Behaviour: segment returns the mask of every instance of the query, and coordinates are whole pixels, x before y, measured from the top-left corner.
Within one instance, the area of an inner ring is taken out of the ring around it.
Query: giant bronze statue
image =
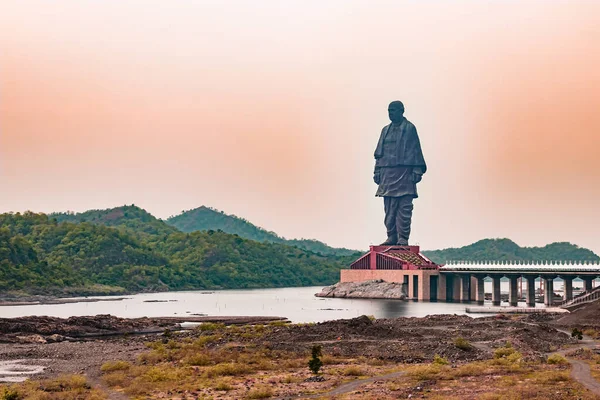
[[[385,218],[384,222],[387,230],[387,240],[381,245],[408,245],[413,208],[413,199],[418,197],[416,186],[427,169],[415,126],[404,117],[404,104],[399,101],[393,101],[388,108],[388,113],[391,123],[383,128],[375,152],[375,161],[374,180],[378,187],[376,195],[384,198]]]

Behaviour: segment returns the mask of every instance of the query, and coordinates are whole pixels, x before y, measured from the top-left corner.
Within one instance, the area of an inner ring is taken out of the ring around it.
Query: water
[[[153,293],[126,296],[126,300],[43,305],[15,306],[0,306],[0,317],[15,317],[39,315],[62,317],[110,314],[120,317],[149,317],[172,316],[183,317],[198,314],[213,316],[268,316],[285,317],[295,323],[317,322],[368,315],[378,318],[409,317],[422,317],[435,314],[465,314],[465,304],[451,303],[408,302],[399,300],[318,298],[313,296],[323,287],[305,287],[301,288],[289,288],[242,290],[192,291]],[[105,299],[112,297],[101,297]]]

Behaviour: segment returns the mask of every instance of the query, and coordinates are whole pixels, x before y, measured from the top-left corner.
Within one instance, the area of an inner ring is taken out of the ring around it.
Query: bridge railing
[[[583,293],[579,295],[573,299],[564,301],[560,305],[560,307],[566,307],[574,305],[587,303],[600,299],[600,285],[591,290]]]

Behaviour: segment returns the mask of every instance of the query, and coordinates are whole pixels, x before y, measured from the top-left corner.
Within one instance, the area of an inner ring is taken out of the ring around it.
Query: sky
[[[600,2],[592,0],[435,0],[425,1],[285,0],[238,1],[154,0],[4,0],[0,2],[0,211],[81,211],[136,204],[161,219],[203,205],[234,214],[288,238],[316,238],[334,246],[362,249],[385,240],[383,200],[374,196],[373,153],[382,127],[387,124],[387,104],[402,99],[407,118],[416,125],[429,169],[417,189],[411,242],[427,249],[463,246],[484,238],[509,238],[523,246],[539,246],[563,240],[600,252]]]

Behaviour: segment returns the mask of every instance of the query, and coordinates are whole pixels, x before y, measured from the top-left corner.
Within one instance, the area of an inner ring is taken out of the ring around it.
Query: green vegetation
[[[308,362],[308,366],[310,370],[314,375],[318,374],[321,367],[322,367],[323,363],[320,358],[322,355],[322,349],[320,345],[313,345],[311,351],[311,358]]]
[[[469,342],[465,339],[461,337],[458,337],[454,339],[454,345],[459,349],[467,351],[472,349],[472,346],[470,342]]]
[[[424,251],[422,252],[433,261],[439,263],[443,263],[451,260],[472,261],[589,261],[599,261],[600,257],[591,251],[566,242],[553,243],[543,247],[521,247],[509,239],[484,239],[470,245],[459,248],[451,248],[442,250]]]
[[[340,269],[352,261],[353,257],[325,256],[283,244],[254,242],[235,235],[215,231],[186,233],[181,232],[134,206],[103,211],[92,211],[81,214],[55,214],[51,216],[33,213],[0,214],[0,290],[6,294],[20,292],[30,294],[109,294],[129,292],[197,289],[281,287],[331,284],[337,281]]]
[[[565,365],[569,363],[566,358],[559,354],[551,354],[547,359],[547,363],[550,364],[561,365]]]
[[[583,333],[580,329],[576,328],[573,328],[571,333],[571,337],[577,338],[578,340],[582,340],[583,338]]]
[[[449,362],[447,358],[439,356],[438,354],[435,354],[433,359],[432,364],[437,365],[449,365]]]
[[[311,239],[294,239],[290,240],[280,237],[275,233],[256,226],[250,222],[234,215],[228,215],[221,211],[208,207],[203,206],[192,210],[186,211],[181,214],[168,219],[167,223],[175,227],[181,231],[186,232],[217,230],[232,234],[236,234],[244,238],[261,242],[278,243],[293,246],[316,253],[324,255],[334,255],[345,256],[356,255],[357,251],[341,248],[333,248],[319,241]]]
[[[18,297],[26,294],[75,295],[102,295],[152,291],[233,288],[285,287],[334,284],[339,278],[339,270],[346,267],[360,255],[350,250],[331,248],[320,242],[309,240],[290,241],[257,227],[242,219],[204,207],[184,213],[165,222],[154,217],[141,208],[132,205],[106,210],[94,210],[78,214],[62,213],[48,215],[29,212],[0,214],[0,291],[6,297]],[[542,248],[521,248],[508,239],[481,241],[463,248],[424,252],[435,261],[450,259],[473,260],[551,260],[555,259],[590,260],[599,259],[591,251],[566,243],[555,243]],[[188,234],[177,229],[194,231]]]

